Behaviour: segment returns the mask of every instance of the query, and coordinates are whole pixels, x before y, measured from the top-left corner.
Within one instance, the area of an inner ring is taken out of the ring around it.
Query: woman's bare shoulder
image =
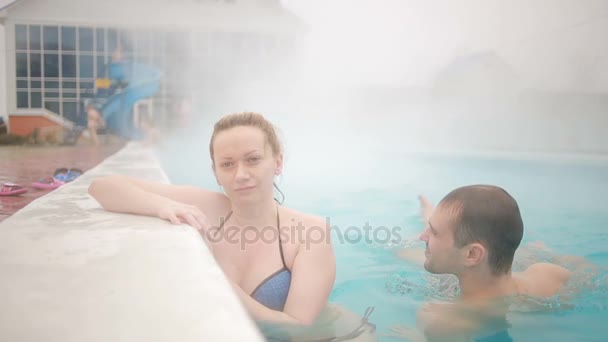
[[[300,224],[305,229],[311,229],[328,228],[328,219],[317,215],[302,212],[294,209],[285,207],[281,207],[285,217],[289,221],[285,221],[285,224],[294,225]]]

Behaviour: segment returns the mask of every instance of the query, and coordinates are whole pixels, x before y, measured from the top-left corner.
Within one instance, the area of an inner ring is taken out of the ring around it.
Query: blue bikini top
[[[250,295],[257,301],[270,309],[278,311],[283,311],[289,291],[291,282],[291,272],[288,268],[285,262],[281,239],[280,238],[280,220],[277,206],[277,226],[280,255],[283,267],[270,275],[261,282]],[[232,210],[227,216],[220,227],[220,230],[226,221],[231,217]]]

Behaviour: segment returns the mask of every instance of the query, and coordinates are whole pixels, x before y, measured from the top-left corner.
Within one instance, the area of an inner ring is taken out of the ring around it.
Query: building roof
[[[108,0],[104,1],[90,0],[45,0],[9,1],[0,0],[0,4],[4,4],[6,18],[15,22],[39,22],[39,23],[122,27],[127,28],[153,28],[173,30],[212,30],[240,32],[244,31],[290,35],[307,30],[306,26],[301,19],[281,6],[280,2],[270,0],[263,2],[247,0],[216,1],[186,0],[169,1],[165,0]]]

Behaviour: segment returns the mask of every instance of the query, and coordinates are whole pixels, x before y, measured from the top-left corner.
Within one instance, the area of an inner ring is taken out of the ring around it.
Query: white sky
[[[514,67],[530,85],[540,87],[591,89],[601,88],[608,92],[608,73],[604,70],[608,70],[608,45],[603,37],[608,30],[608,1],[556,0],[462,0],[458,1],[446,0],[283,0],[284,5],[309,23],[311,30],[307,38],[306,61],[311,69],[307,74],[312,75],[316,72],[329,80],[341,80],[348,83],[352,82],[427,85],[441,67],[457,56],[469,53],[492,50]]]

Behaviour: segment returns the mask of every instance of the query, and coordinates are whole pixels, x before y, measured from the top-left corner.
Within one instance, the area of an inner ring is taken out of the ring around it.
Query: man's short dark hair
[[[478,242],[488,249],[488,264],[495,275],[507,273],[511,270],[515,251],[519,247],[523,234],[523,223],[518,205],[513,197],[500,187],[488,185],[471,185],[456,189],[445,196],[439,204],[439,207],[450,209],[454,212],[454,235],[455,245],[460,248],[468,244]]]

